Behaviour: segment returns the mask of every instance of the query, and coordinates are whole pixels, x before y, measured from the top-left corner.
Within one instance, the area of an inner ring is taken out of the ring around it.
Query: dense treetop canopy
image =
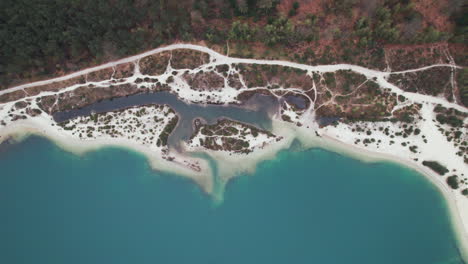
[[[450,18],[455,26],[451,32],[441,32],[431,25],[424,22],[424,18],[415,9],[412,1],[384,0],[369,12],[364,0],[320,0],[321,13],[300,9],[307,1],[296,1],[289,5],[277,0],[135,0],[3,0],[0,3],[0,89],[7,87],[12,81],[20,79],[72,71],[84,66],[132,54],[178,40],[183,41],[194,41],[203,40],[215,44],[224,44],[227,40],[240,43],[256,42],[269,47],[281,45],[289,47],[303,43],[318,41],[330,35],[330,30],[322,26],[330,16],[349,20],[350,29],[337,27],[332,30],[332,37],[344,42],[352,43],[363,49],[372,49],[386,43],[424,43],[445,40],[463,43],[467,32],[467,23],[466,8],[455,0],[453,4],[457,7],[450,13]],[[364,14],[359,20],[353,19],[352,10],[358,10]]]

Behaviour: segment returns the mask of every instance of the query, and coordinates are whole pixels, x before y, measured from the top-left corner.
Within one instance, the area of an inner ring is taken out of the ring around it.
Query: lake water
[[[123,149],[109,148],[78,156],[63,151],[47,140],[37,137],[30,137],[20,144],[0,145],[0,263],[16,264],[23,263],[47,264],[102,263],[122,264],[135,263],[225,263],[229,264],[250,263],[312,263],[329,264],[346,263],[369,264],[420,264],[464,263],[460,258],[445,202],[434,186],[416,172],[388,163],[366,164],[347,157],[319,149],[298,152],[284,151],[274,160],[261,163],[255,174],[238,178],[228,184],[222,204],[217,204],[189,180],[173,175],[152,171],[143,156]]]

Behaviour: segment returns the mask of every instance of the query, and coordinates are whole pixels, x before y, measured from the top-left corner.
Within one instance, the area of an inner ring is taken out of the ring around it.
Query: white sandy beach
[[[123,139],[100,139],[88,141],[78,139],[65,135],[56,129],[45,119],[40,118],[36,118],[32,120],[21,121],[12,126],[0,130],[0,143],[10,138],[18,142],[31,135],[36,135],[48,138],[63,149],[77,155],[83,155],[89,152],[97,150],[106,147],[117,147],[124,148],[141,153],[147,157],[149,163],[153,169],[172,173],[192,179],[196,183],[207,193],[213,192],[213,182],[211,170],[206,160],[185,156],[173,151],[170,156],[176,158],[173,160],[197,162],[201,168],[200,172],[195,171],[180,163],[163,159],[160,155],[149,148],[135,143],[129,140]]]
[[[461,252],[464,258],[468,259],[468,199],[458,192],[455,192],[449,188],[445,182],[441,180],[441,177],[428,168],[410,160],[405,159],[398,155],[393,155],[374,152],[356,146],[352,144],[345,143],[327,135],[322,135],[322,141],[316,146],[355,158],[362,161],[371,163],[375,162],[388,161],[393,162],[417,171],[428,179],[436,187],[446,200],[451,216],[452,223],[455,229],[462,249]]]
[[[219,172],[222,177],[225,184],[233,177],[242,173],[247,173],[252,174],[259,162],[266,160],[274,159],[277,153],[281,150],[289,148],[294,139],[298,139],[301,143],[303,148],[306,149],[317,147],[355,158],[364,162],[372,163],[377,162],[388,161],[396,163],[417,171],[428,179],[444,197],[451,215],[452,222],[457,234],[462,250],[463,257],[468,259],[468,216],[468,199],[462,195],[458,191],[454,191],[448,187],[443,178],[428,168],[413,160],[409,159],[405,152],[394,152],[391,154],[373,151],[338,139],[330,135],[322,133],[320,137],[315,135],[314,128],[299,128],[290,123],[284,122],[277,119],[273,119],[273,127],[272,131],[274,134],[284,136],[283,140],[275,144],[266,147],[251,154],[235,154],[225,151],[221,151],[203,150],[207,153],[219,162]],[[196,151],[203,151],[202,148],[197,148]]]
[[[393,162],[417,171],[431,182],[446,200],[450,212],[452,223],[456,231],[461,249],[461,253],[465,259],[468,259],[468,199],[462,195],[459,191],[454,191],[448,187],[443,178],[430,169],[413,160],[407,158],[404,152],[394,152],[391,154],[380,152],[372,151],[363,147],[357,146],[351,143],[345,142],[325,133],[320,138],[315,136],[305,129],[298,129],[297,132],[298,139],[302,142],[304,148],[309,148],[318,147],[341,154],[355,158],[361,161],[370,163],[386,161]]]
[[[453,225],[456,230],[464,258],[468,258],[468,209],[468,199],[460,194],[451,190],[439,176],[431,170],[410,159],[402,152],[396,152],[389,154],[374,151],[337,139],[334,134],[321,133],[320,137],[315,134],[316,127],[310,128],[303,127],[299,128],[293,124],[273,118],[272,131],[275,135],[284,136],[281,141],[268,145],[249,154],[237,154],[224,151],[213,151],[201,148],[186,149],[190,151],[204,151],[218,162],[218,171],[224,186],[232,178],[242,173],[252,174],[259,162],[274,159],[279,151],[289,148],[294,139],[299,139],[304,149],[317,147],[322,148],[358,159],[365,162],[371,162],[390,161],[418,171],[436,186],[447,202],[450,212]],[[72,138],[58,131],[47,118],[36,118],[19,121],[13,125],[0,129],[0,143],[10,138],[19,141],[32,134],[46,137],[65,150],[80,155],[105,147],[116,146],[136,151],[146,156],[152,168],[173,173],[190,178],[195,182],[207,193],[212,193],[214,186],[213,174],[206,160],[193,158],[176,152],[170,154],[180,160],[188,159],[198,162],[202,168],[201,172],[195,172],[180,164],[168,161],[155,154],[151,149],[128,140],[122,139],[106,139],[87,141]]]
[[[468,174],[468,168],[462,157],[456,156],[457,149],[438,129],[433,110],[437,104],[447,108],[453,108],[463,112],[468,112],[465,107],[448,101],[445,98],[406,92],[386,80],[390,73],[367,69],[360,66],[345,64],[311,66],[292,62],[235,58],[222,55],[206,47],[189,44],[174,44],[120,60],[52,79],[26,84],[0,91],[0,95],[30,87],[65,80],[124,63],[134,62],[146,56],[160,52],[178,49],[190,49],[208,53],[211,57],[210,62],[195,69],[193,73],[205,71],[218,65],[239,63],[269,65],[279,65],[304,70],[310,74],[314,72],[322,73],[348,69],[363,75],[369,79],[374,78],[381,89],[388,89],[397,95],[404,95],[407,99],[407,103],[399,103],[394,110],[405,107],[409,104],[421,103],[422,107],[420,114],[422,118],[417,124],[425,136],[432,141],[428,144],[420,137],[412,135],[405,139],[399,138],[389,138],[378,131],[373,131],[372,137],[382,142],[364,146],[354,143],[356,139],[363,140],[366,136],[353,131],[351,125],[340,123],[337,127],[329,126],[322,129],[314,122],[313,103],[300,114],[288,109],[288,115],[295,121],[304,125],[299,127],[291,123],[280,121],[278,116],[273,119],[272,133],[283,138],[279,141],[262,147],[247,155],[231,153],[227,151],[211,151],[204,148],[187,148],[188,151],[204,151],[218,161],[219,174],[224,185],[232,178],[242,172],[252,173],[260,161],[274,158],[278,151],[289,148],[294,139],[298,139],[305,148],[318,147],[348,155],[366,162],[390,161],[398,163],[419,172],[432,182],[446,199],[465,259],[468,259],[468,199],[461,194],[459,190],[455,191],[449,188],[445,182],[446,178],[440,176],[421,164],[421,160],[434,160],[442,162],[452,172]],[[198,184],[206,193],[214,192],[214,183],[213,174],[207,161],[172,151],[170,155],[175,161],[165,159],[151,147],[123,138],[99,138],[91,140],[82,140],[60,130],[50,116],[44,113],[38,116],[20,120],[11,120],[10,115],[22,111],[14,108],[15,101],[0,105],[0,121],[7,121],[4,127],[0,127],[0,143],[11,136],[19,140],[30,134],[35,134],[46,137],[64,149],[79,155],[107,146],[116,146],[130,149],[144,154],[154,169],[171,172],[190,178]],[[193,90],[182,78],[182,69],[175,77],[170,89],[181,99],[189,103],[206,103],[209,97],[218,102],[235,103],[238,94],[251,88],[245,86],[237,90],[228,85],[220,89],[207,92]],[[55,92],[44,92],[28,98],[34,107],[38,107],[36,99],[48,95],[55,95],[65,92],[73,92],[82,84],[76,84]],[[435,67],[459,67],[451,64],[438,64],[394,73],[423,71]],[[409,140],[418,146],[418,152],[413,153],[407,148],[401,147],[405,140]],[[135,75],[124,79],[122,83],[133,83],[138,78],[144,78],[136,66]],[[151,76],[164,83],[172,71],[169,64],[167,72],[159,76]],[[98,89],[109,85],[109,79],[101,82],[92,82]],[[196,163],[201,167],[200,171],[191,170],[187,163]],[[383,125],[397,131],[398,127],[390,122]],[[371,122],[362,122],[363,125],[375,128]],[[278,91],[292,89],[297,88],[279,88]],[[311,88],[317,92],[315,82]],[[147,82],[139,85],[149,85]]]

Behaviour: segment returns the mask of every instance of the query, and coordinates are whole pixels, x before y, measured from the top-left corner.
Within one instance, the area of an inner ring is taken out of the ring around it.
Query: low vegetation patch
[[[453,175],[448,177],[447,177],[446,181],[449,186],[453,189],[458,189],[459,187],[459,179],[457,175]]]
[[[450,171],[446,168],[446,167],[435,161],[423,161],[422,163],[423,165],[428,167],[440,175],[443,175]]]

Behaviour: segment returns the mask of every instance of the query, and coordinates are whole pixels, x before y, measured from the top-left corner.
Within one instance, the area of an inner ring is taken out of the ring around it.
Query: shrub
[[[423,165],[428,167],[440,175],[443,175],[450,171],[446,168],[446,167],[435,161],[423,161],[422,163]]]
[[[441,114],[437,114],[436,117],[437,121],[441,123],[442,124],[448,124],[451,126],[455,127],[459,127],[463,126],[463,121],[453,115],[449,115],[449,116]]]
[[[453,175],[448,177],[447,177],[446,181],[449,186],[453,189],[458,189],[459,187],[459,180],[457,175]]]
[[[291,122],[292,121],[290,117],[290,116],[283,114],[282,116],[282,120],[289,122]]]
[[[264,28],[265,37],[265,41],[267,45],[274,45],[278,43],[287,44],[293,40],[294,30],[294,26],[292,22],[285,18],[278,18],[274,20],[273,19],[272,23],[267,24]]]
[[[292,9],[290,9],[289,14],[290,17],[297,15],[297,11],[300,5],[298,2],[294,2],[292,6]]]
[[[258,135],[258,131],[256,130],[252,130],[252,135],[255,137],[259,136]]]

